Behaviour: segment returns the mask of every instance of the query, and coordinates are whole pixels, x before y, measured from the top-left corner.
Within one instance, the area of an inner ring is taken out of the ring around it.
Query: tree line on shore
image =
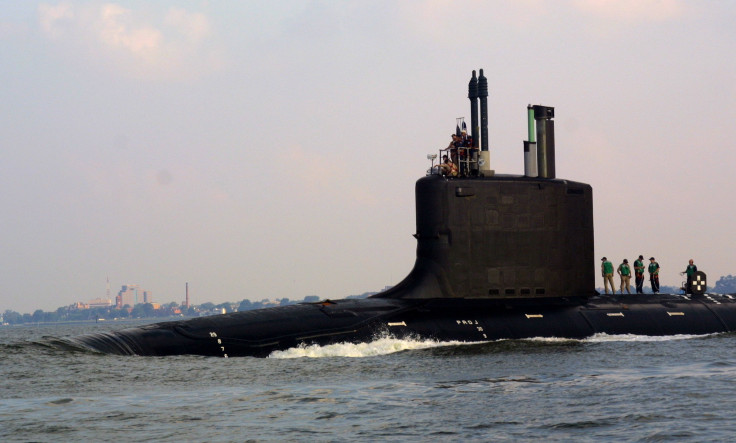
[[[305,302],[310,303],[321,301],[317,295],[310,295],[301,300],[292,300],[285,298],[273,301],[269,300],[253,301],[245,299],[238,303],[227,302],[218,304],[208,302],[198,305],[191,305],[187,307],[173,302],[160,306],[157,310],[152,303],[139,303],[132,307],[127,305],[122,308],[118,308],[114,306],[83,309],[76,308],[75,305],[60,307],[54,311],[46,312],[40,309],[30,313],[22,314],[12,310],[6,310],[0,314],[0,324],[24,324],[99,320],[118,320],[152,318],[192,317],[258,309],[267,307],[280,306]],[[363,298],[376,293],[369,292],[359,295],[349,296],[346,298]]]
[[[259,301],[252,301],[245,299],[238,303],[227,302],[218,304],[208,302],[198,305],[192,305],[188,308],[173,302],[163,305],[158,310],[150,303],[143,303],[130,307],[100,307],[85,309],[78,309],[71,306],[61,307],[54,311],[48,312],[39,309],[31,313],[22,314],[8,309],[0,315],[0,324],[46,323],[50,322],[129,319],[183,317],[192,317],[258,309],[266,307],[280,306],[305,302],[316,302],[321,299],[315,295],[309,295],[298,301],[293,301],[287,298],[274,301],[265,300]],[[709,292],[727,294],[736,294],[736,276],[728,275],[720,278]],[[682,290],[676,287],[662,286],[661,293],[678,293]],[[345,298],[364,298],[377,292],[368,292],[364,294],[349,296]]]

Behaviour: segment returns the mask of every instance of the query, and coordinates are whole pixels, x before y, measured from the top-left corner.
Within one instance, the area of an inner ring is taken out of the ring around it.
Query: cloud
[[[64,55],[82,57],[98,69],[106,69],[110,67],[116,72],[128,77],[144,80],[189,80],[219,69],[223,66],[221,52],[213,40],[209,20],[205,14],[172,7],[166,10],[148,10],[144,12],[127,8],[115,3],[77,5],[64,2],[55,5],[41,4],[38,9],[38,18],[42,32],[65,50]]]
[[[191,13],[179,8],[171,8],[166,15],[163,23],[172,27],[178,29],[181,34],[186,36],[193,41],[198,42],[205,38],[210,33],[210,27],[209,22],[206,16],[200,13]]]
[[[163,38],[162,32],[150,26],[137,26],[132,23],[131,11],[114,4],[108,4],[103,6],[100,12],[99,21],[95,22],[98,27],[97,33],[101,42],[111,48],[124,50],[134,54],[148,55],[160,52]]]
[[[41,4],[38,9],[39,17],[39,21],[42,29],[46,34],[52,38],[58,38],[64,30],[64,27],[70,23],[74,18],[74,14],[72,5],[68,3],[61,3],[54,6],[46,4]]]

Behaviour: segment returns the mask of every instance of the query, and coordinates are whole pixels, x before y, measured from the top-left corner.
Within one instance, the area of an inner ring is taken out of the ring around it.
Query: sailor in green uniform
[[[687,295],[692,293],[691,286],[692,288],[692,277],[695,272],[697,272],[697,267],[694,263],[693,259],[690,259],[685,271],[681,272],[680,275],[686,274],[687,278],[685,290]]]
[[[653,293],[659,293],[659,275],[660,267],[658,263],[656,262],[654,257],[650,257],[650,263],[648,266],[648,271],[650,275],[650,281]]]
[[[644,270],[645,269],[643,261],[643,255],[639,255],[638,259],[634,263],[635,278],[636,292],[638,294],[643,294]]]
[[[613,280],[613,267],[612,262],[608,261],[606,257],[601,258],[602,263],[601,266],[601,270],[604,281],[605,294],[608,294],[608,288],[609,282],[611,287],[612,293],[615,293],[615,288]]]
[[[619,275],[621,280],[620,289],[622,295],[625,287],[627,293],[631,295],[630,288],[630,284],[631,270],[627,259],[624,259],[622,263],[618,266],[617,272]]]

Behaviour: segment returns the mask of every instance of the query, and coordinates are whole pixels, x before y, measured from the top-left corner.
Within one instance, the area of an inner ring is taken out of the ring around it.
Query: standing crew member
[[[648,271],[650,275],[650,280],[653,294],[659,293],[659,275],[660,267],[658,263],[656,262],[654,257],[650,257],[650,263],[648,266]]]
[[[639,255],[638,259],[634,263],[635,276],[636,292],[638,294],[643,294],[644,271],[643,256]]]
[[[462,144],[461,137],[456,134],[451,134],[452,141],[449,144],[445,150],[450,152],[450,158],[453,163],[457,164],[458,160],[458,150]]]
[[[621,282],[620,289],[622,295],[625,287],[627,293],[631,295],[630,288],[630,284],[631,270],[627,259],[624,259],[622,263],[618,267],[617,271],[620,277]]]
[[[612,262],[608,261],[606,257],[601,258],[602,263],[601,266],[601,270],[604,281],[605,294],[608,294],[608,288],[609,282],[611,287],[612,293],[615,293],[615,288],[613,280],[613,267]]]
[[[687,276],[686,287],[685,285],[686,294],[692,294],[691,286],[692,288],[692,277],[695,272],[697,272],[697,267],[694,263],[693,259],[690,259],[685,271],[681,272],[680,275],[686,274]]]

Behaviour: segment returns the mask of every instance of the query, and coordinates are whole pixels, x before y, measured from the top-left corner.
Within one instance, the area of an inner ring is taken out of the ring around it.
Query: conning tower
[[[472,143],[466,155],[481,141],[480,170],[476,175],[471,165],[468,176],[449,177],[442,175],[434,168],[416,183],[416,223],[417,255],[414,267],[408,276],[392,289],[377,296],[391,298],[491,298],[495,299],[520,298],[585,297],[595,295],[593,207],[592,187],[588,184],[555,178],[554,107],[537,105],[528,107],[529,140],[524,142],[525,175],[496,174],[490,167],[488,148],[487,107],[480,105],[480,126],[475,115],[477,99],[484,101],[473,71],[468,94],[471,104]]]

